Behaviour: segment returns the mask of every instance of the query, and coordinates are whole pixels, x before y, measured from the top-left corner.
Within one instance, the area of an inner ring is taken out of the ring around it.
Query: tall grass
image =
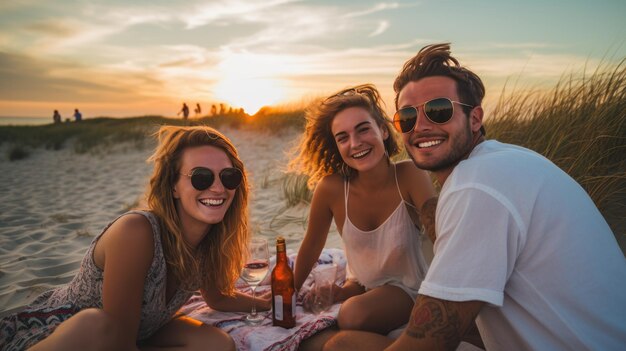
[[[546,92],[536,91],[503,94],[492,114],[485,122],[488,138],[520,145],[541,153],[556,164],[580,183],[590,195],[611,226],[624,250],[626,243],[626,59],[614,67],[600,66],[589,75],[583,73],[565,75],[554,89]]]
[[[304,112],[304,108],[274,108],[266,107],[263,108],[253,116],[249,117],[249,123],[255,126],[254,128],[271,132],[285,129],[286,128],[293,128],[303,130],[305,125]]]
[[[286,203],[286,207],[292,207],[302,202],[307,204],[310,203],[312,197],[312,193],[307,185],[308,180],[308,176],[291,172],[289,172],[284,176],[282,184],[283,195]]]
[[[76,153],[84,153],[96,149],[105,149],[110,146],[124,142],[132,142],[139,148],[143,147],[145,143],[154,141],[148,137],[162,125],[209,125],[219,129],[225,127],[238,129],[242,128],[278,132],[287,128],[303,126],[303,110],[276,110],[267,108],[252,116],[239,112],[227,113],[215,116],[208,116],[183,120],[179,118],[170,118],[159,116],[147,116],[123,118],[102,117],[85,119],[79,122],[30,126],[0,126],[0,144],[5,143],[11,144],[13,149],[25,150],[43,147],[47,149],[58,150],[71,145]]]
[[[153,126],[163,122],[163,118],[155,116],[119,119],[103,117],[88,119],[78,122],[32,126],[0,126],[0,143],[6,142],[13,145],[34,148],[42,147],[49,149],[58,150],[65,147],[67,143],[71,141],[75,152],[84,153],[100,146],[109,146],[117,143],[133,141],[138,147],[142,145]]]

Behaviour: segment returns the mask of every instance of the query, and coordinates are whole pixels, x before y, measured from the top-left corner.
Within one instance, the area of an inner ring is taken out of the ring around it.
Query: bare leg
[[[385,335],[391,331],[407,323],[414,303],[410,296],[398,287],[389,285],[384,285],[348,299],[342,305],[338,315],[338,325],[340,330],[360,330],[373,332]]]
[[[338,333],[325,343],[323,350],[328,351],[357,350],[361,351],[376,350],[382,350],[392,344],[393,340],[384,336],[377,334],[368,332],[348,330],[338,332]]]
[[[174,319],[157,331],[155,334],[142,344],[141,349],[145,351],[166,349],[169,350],[206,350],[208,346],[212,350],[235,351],[235,343],[229,335],[218,328],[204,324],[194,319],[185,316]]]
[[[326,342],[332,337],[338,333],[338,329],[334,327],[333,328],[329,328],[322,331],[318,333],[303,341],[299,346],[298,351],[320,351],[323,347]]]
[[[58,350],[107,350],[120,349],[119,341],[117,336],[115,324],[111,317],[104,310],[93,308],[89,308],[81,311],[64,322],[59,325],[52,334],[28,350],[34,351],[47,350],[45,351]]]

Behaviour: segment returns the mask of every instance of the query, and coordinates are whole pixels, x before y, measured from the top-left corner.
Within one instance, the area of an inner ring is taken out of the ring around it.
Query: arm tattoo
[[[434,243],[436,238],[435,227],[435,216],[438,197],[432,197],[424,202],[420,211],[419,212],[419,219],[423,226],[425,234],[429,237],[432,243]]]
[[[438,349],[451,350],[455,350],[458,346],[462,338],[468,331],[474,323],[474,320],[484,303],[480,301],[452,302],[422,295],[418,295],[406,332],[409,337],[420,339],[429,339],[431,343],[439,345]]]
[[[457,311],[448,309],[444,301],[436,300],[429,300],[416,306],[413,311],[409,325],[406,330],[408,335],[415,338],[423,338],[432,337],[440,340],[444,342],[444,349],[449,350],[454,350],[460,342],[460,320]]]

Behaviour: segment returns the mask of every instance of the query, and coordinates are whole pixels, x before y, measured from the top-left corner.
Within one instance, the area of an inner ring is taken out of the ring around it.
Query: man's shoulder
[[[505,191],[508,187],[532,186],[533,183],[541,183],[545,173],[553,173],[548,170],[555,167],[547,159],[533,151],[516,145],[503,143],[493,140],[489,140],[480,144],[475,148],[467,159],[460,162],[447,179],[443,190],[448,190],[473,187],[493,188]]]
[[[495,140],[488,140],[476,146],[467,159],[460,162],[455,169],[458,168],[466,171],[475,168],[482,173],[489,172],[494,169],[513,169],[531,166],[539,167],[546,166],[551,162],[538,153],[530,149],[521,146],[499,142]]]
[[[481,157],[494,155],[499,156],[504,154],[521,155],[529,154],[538,156],[538,154],[530,149],[524,147],[519,145],[506,143],[494,139],[490,139],[483,142],[475,146],[475,147],[470,154],[469,158]]]

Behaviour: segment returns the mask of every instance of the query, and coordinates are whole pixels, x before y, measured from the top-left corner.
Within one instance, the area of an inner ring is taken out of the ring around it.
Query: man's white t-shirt
[[[434,247],[435,257],[420,289],[419,294],[452,301],[480,300],[488,303],[481,309],[476,321],[487,350],[626,350],[626,261],[610,228],[588,195],[579,184],[546,158],[528,149],[491,140],[477,145],[468,158],[458,164],[445,182],[440,194],[436,215],[437,240]]]

